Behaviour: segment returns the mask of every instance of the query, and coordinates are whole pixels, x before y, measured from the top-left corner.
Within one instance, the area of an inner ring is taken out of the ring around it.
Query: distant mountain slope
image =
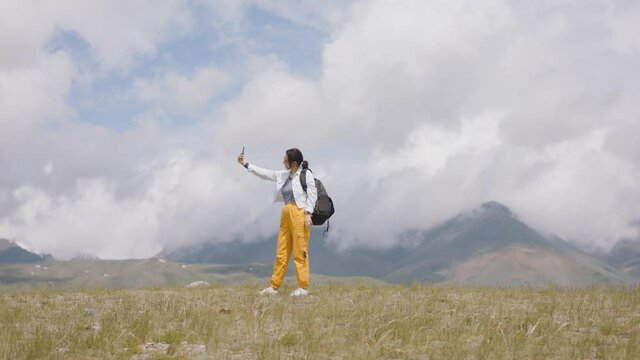
[[[255,283],[263,286],[267,284],[271,273],[271,266],[258,264],[236,265],[208,264],[183,264],[157,259],[143,259],[141,260],[80,260],[58,261],[49,260],[35,264],[25,263],[0,264],[0,288],[38,289],[43,288],[140,288],[178,286],[184,286],[195,281],[206,281],[212,284],[238,284]],[[375,284],[382,284],[383,282],[375,279],[362,277],[331,277],[314,273],[311,278],[312,285],[328,281],[353,282]],[[295,286],[294,273],[289,273],[285,284]]]
[[[334,276],[363,276],[380,278],[389,272],[395,261],[406,256],[406,249],[397,248],[387,251],[378,251],[365,248],[355,248],[339,253],[335,251],[335,246],[327,241],[322,229],[313,228],[309,245],[309,251],[311,270],[316,273]],[[263,239],[250,243],[244,243],[239,241],[224,243],[205,243],[161,252],[155,257],[177,262],[197,264],[198,263],[239,264],[259,263],[268,265],[272,265],[275,257],[276,242],[277,242],[275,233],[272,237]],[[293,260],[290,260],[289,271],[294,272]]]
[[[414,248],[397,247],[386,250],[376,250],[358,247],[338,254],[323,238],[320,231],[313,230],[309,250],[312,272],[338,276],[369,276],[392,282],[451,282],[476,285],[496,285],[500,286],[543,285],[576,286],[607,284],[626,284],[631,281],[629,277],[601,261],[585,253],[556,237],[544,236],[521,221],[505,206],[496,202],[489,202],[471,211],[465,212],[432,229],[416,233],[422,240]],[[269,265],[274,261],[275,236],[250,244],[237,243],[217,244],[205,244],[181,249],[161,254],[170,260],[190,263],[195,262],[218,262],[234,264],[254,262]],[[295,271],[290,264],[290,272]]]
[[[401,264],[397,265],[392,272],[383,278],[389,281],[451,281],[464,284],[487,285],[544,285],[581,286],[595,284],[627,284],[630,279],[603,263],[556,237],[545,237],[521,221],[504,205],[494,202],[489,202],[472,211],[461,214],[439,226],[423,234],[424,239]]]
[[[0,263],[29,263],[43,261],[48,259],[52,259],[50,255],[43,255],[34,253],[27,250],[21,247],[14,242],[4,239],[0,239]]]
[[[611,251],[603,257],[607,263],[625,273],[637,279],[640,279],[640,239],[627,239],[617,243]]]

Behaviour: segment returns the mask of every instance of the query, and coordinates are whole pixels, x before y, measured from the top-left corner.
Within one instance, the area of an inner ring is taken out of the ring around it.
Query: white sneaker
[[[298,296],[306,296],[309,294],[308,290],[302,288],[298,288],[294,290],[290,295],[291,296],[297,297]]]
[[[273,288],[270,286],[258,292],[261,295],[276,295],[278,294],[278,290]]]

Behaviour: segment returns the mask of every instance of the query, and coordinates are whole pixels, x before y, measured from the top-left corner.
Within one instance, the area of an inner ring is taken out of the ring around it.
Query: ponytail
[[[308,169],[308,161],[303,161],[301,165],[303,169],[306,169],[304,170]]]

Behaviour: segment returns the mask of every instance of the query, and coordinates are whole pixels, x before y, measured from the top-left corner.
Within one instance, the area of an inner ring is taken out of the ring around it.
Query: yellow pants
[[[310,229],[305,227],[304,222],[305,220],[304,209],[299,209],[295,203],[289,203],[284,206],[282,210],[280,226],[277,245],[276,255],[273,272],[271,280],[271,285],[274,289],[278,289],[282,284],[292,251],[293,251],[297,277],[299,288],[308,289],[309,275],[308,245],[310,237]]]

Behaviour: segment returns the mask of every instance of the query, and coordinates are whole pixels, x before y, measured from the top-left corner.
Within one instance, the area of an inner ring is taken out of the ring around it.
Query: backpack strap
[[[307,193],[306,175],[306,171],[309,169],[303,169],[300,175],[300,179],[302,187],[305,193],[306,191]]]

